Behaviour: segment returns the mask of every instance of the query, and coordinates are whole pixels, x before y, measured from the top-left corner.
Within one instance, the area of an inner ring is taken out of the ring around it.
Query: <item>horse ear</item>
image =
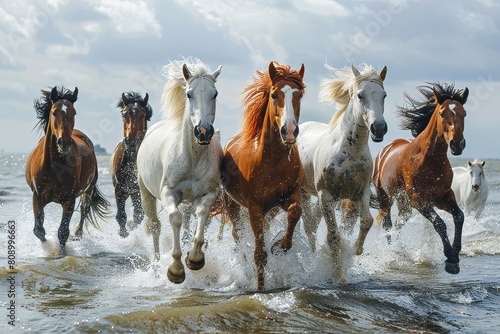
[[[303,80],[305,72],[305,68],[304,64],[302,64],[299,70],[299,74],[302,80]]]
[[[484,159],[481,163],[481,166],[484,167],[485,163]]]
[[[466,87],[462,94],[460,95],[462,99],[462,105],[466,103],[469,93],[469,91],[467,87]]]
[[[127,95],[124,93],[122,93],[122,102],[124,107],[128,105],[131,102]]]
[[[54,86],[51,91],[51,93],[50,98],[53,103],[55,103],[58,99],[57,87],[55,86]]]
[[[274,85],[274,79],[276,76],[277,71],[276,70],[274,63],[274,61],[272,61],[269,63],[268,70],[269,76],[270,78]]]
[[[435,100],[437,104],[442,104],[444,102],[443,99],[443,94],[439,93],[441,92],[436,91],[436,90],[434,87],[432,88]]]
[[[351,64],[351,68],[352,72],[353,73],[355,77],[359,76],[360,74],[359,70],[356,68],[354,64]]]
[[[215,69],[217,70],[212,73],[214,74],[212,74],[215,79],[217,79],[220,74],[222,69],[222,65],[219,65],[217,69]]]
[[[144,102],[144,106],[146,106],[148,102],[149,98],[149,96],[147,92],[146,92],[143,100]]]
[[[182,68],[183,74],[184,77],[186,81],[190,81],[189,80],[192,76],[188,68],[186,63],[184,63]]]
[[[468,164],[468,165],[470,169],[473,165],[471,161],[469,159]]]
[[[387,73],[387,66],[384,66],[382,70],[380,71],[379,76],[380,77],[382,81],[384,81]]]
[[[78,96],[78,89],[76,86],[75,88],[72,94],[71,93],[72,97],[72,101],[74,104],[77,100]]]

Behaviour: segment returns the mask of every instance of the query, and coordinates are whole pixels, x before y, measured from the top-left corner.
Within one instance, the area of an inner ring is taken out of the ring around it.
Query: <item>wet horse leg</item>
[[[316,251],[316,231],[319,224],[314,221],[311,205],[311,196],[303,189],[301,193],[302,199],[302,203],[303,213],[302,217],[304,230],[308,239],[311,250],[314,252]]]
[[[454,242],[454,247],[452,247],[448,238],[446,225],[443,220],[435,211],[432,207],[426,206],[417,210],[433,224],[434,228],[441,238],[443,245],[444,250],[444,254],[447,259],[445,262],[445,269],[448,273],[453,274],[458,274],[460,270],[459,265],[459,260],[458,253],[455,249],[455,244]],[[460,232],[459,236],[455,235],[455,242],[459,242],[461,241],[461,226],[457,229],[457,221],[455,222],[456,232]],[[463,222],[463,212],[462,214],[462,224]],[[461,218],[457,216],[457,219]]]
[[[356,202],[356,208],[360,215],[360,229],[358,237],[355,243],[356,255],[361,255],[363,252],[364,248],[363,248],[366,237],[371,228],[373,224],[373,218],[369,210],[370,192],[366,192],[361,201]]]
[[[173,249],[171,254],[174,261],[168,266],[167,276],[170,281],[177,284],[182,283],[185,279],[185,274],[184,267],[181,260],[182,254],[182,250],[180,244],[180,231],[182,227],[182,213],[180,212],[178,207],[181,201],[181,196],[168,187],[164,187],[161,192],[160,196],[162,205],[166,212],[173,232]],[[158,242],[160,230],[153,233],[153,238],[156,250]]]
[[[268,255],[265,248],[264,229],[264,221],[265,213],[261,207],[256,203],[249,203],[249,207],[248,207],[250,223],[254,236],[255,245],[254,254],[254,261],[256,269],[257,275],[257,290],[264,290],[264,278],[265,268],[267,264],[267,259]]]
[[[129,234],[126,227],[127,217],[125,208],[125,204],[128,194],[122,189],[120,184],[117,184],[115,191],[115,197],[117,206],[117,210],[116,219],[119,225],[119,235],[123,238],[127,237]]]
[[[198,270],[204,267],[205,263],[205,257],[204,253],[201,248],[204,242],[204,235],[205,225],[208,219],[208,216],[212,207],[215,202],[216,198],[215,192],[206,195],[202,197],[196,198],[193,202],[193,207],[196,208],[197,224],[193,243],[193,247],[191,251],[189,251],[185,260],[187,266],[192,270]]]
[[[39,238],[42,242],[46,242],[45,233],[46,235],[45,230],[43,226],[44,220],[44,208],[46,204],[46,203],[42,202],[41,198],[34,192],[33,195],[33,199],[32,201],[33,205],[33,209],[35,221],[33,232],[37,238]]]
[[[142,222],[144,218],[144,211],[142,207],[141,199],[140,194],[140,190],[138,186],[134,187],[133,188],[133,189],[130,193],[131,200],[133,205],[133,224],[130,224],[130,229],[134,229],[135,228],[142,223]]]
[[[287,218],[288,222],[286,231],[281,241],[276,242],[271,249],[271,252],[274,254],[278,246],[282,250],[285,252],[292,247],[292,243],[293,235],[296,225],[300,218],[302,213],[300,188],[295,191],[295,192],[291,197],[282,204],[282,209],[287,212]]]
[[[70,201],[62,203],[63,212],[60,226],[58,230],[58,235],[60,246],[60,251],[61,255],[65,254],[65,246],[68,239],[70,233],[69,230],[69,224],[74,211],[75,203],[75,199],[70,200]],[[82,217],[83,215],[83,209],[82,207]]]
[[[159,262],[160,258],[159,245],[159,237],[161,229],[161,223],[159,220],[157,213],[156,197],[148,191],[146,187],[143,185],[141,180],[139,179],[140,188],[141,192],[141,197],[146,219],[146,228],[147,232],[152,234],[153,236],[154,257],[155,261]]]
[[[382,225],[387,234],[386,238],[389,245],[391,242],[391,236],[389,233],[392,229],[393,224],[391,218],[391,208],[393,204],[393,200],[380,186],[378,187],[376,186],[377,190],[377,194],[379,203],[379,212],[377,218],[378,221],[381,217],[383,220]]]
[[[321,190],[318,195],[319,195],[319,200],[321,204],[323,215],[324,216],[327,228],[327,242],[331,251],[332,255],[332,259],[334,263],[334,273],[336,281],[343,281],[341,252],[342,248],[342,239],[340,234],[338,228],[336,221],[334,207],[335,203],[333,197],[329,192],[325,190]]]

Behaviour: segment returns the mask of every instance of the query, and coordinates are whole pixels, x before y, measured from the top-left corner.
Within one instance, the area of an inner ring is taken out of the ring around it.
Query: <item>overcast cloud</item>
[[[318,86],[320,79],[329,75],[324,63],[337,67],[349,66],[351,62],[370,64],[378,70],[387,65],[385,116],[390,130],[382,143],[370,143],[373,156],[392,139],[400,137],[411,138],[410,132],[399,130],[399,121],[394,114],[395,106],[404,104],[403,92],[418,96],[415,87],[429,81],[454,83],[457,88],[468,87],[471,93],[466,108],[468,112],[465,131],[467,146],[462,157],[483,159],[500,157],[500,150],[496,144],[500,115],[494,99],[500,93],[500,36],[498,24],[500,20],[500,2],[487,0],[427,1],[356,1],[302,0],[280,1],[265,0],[243,1],[154,0],[150,1],[116,0],[54,0],[40,1],[20,0],[12,1],[0,0],[0,90],[2,130],[0,134],[0,150],[7,152],[30,152],[42,134],[32,130],[37,122],[32,101],[40,96],[39,89],[57,85],[79,89],[79,99],[75,105],[78,114],[75,127],[85,131],[93,140],[111,152],[122,136],[122,123],[116,103],[123,91],[148,92],[155,115],[152,122],[157,122],[164,79],[160,73],[161,67],[170,61],[190,56],[197,57],[214,70],[220,65],[224,65],[217,84],[219,93],[215,126],[221,129],[223,143],[238,131],[241,112],[240,93],[256,70],[264,70],[270,60],[286,63],[297,69],[305,63],[306,94],[303,100],[301,121],[312,120],[328,122],[335,109],[318,103]]]

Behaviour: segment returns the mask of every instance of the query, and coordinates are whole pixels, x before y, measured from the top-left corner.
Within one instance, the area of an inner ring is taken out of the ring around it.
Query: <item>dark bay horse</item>
[[[44,226],[44,207],[49,203],[53,202],[61,204],[63,210],[62,219],[58,232],[61,255],[65,250],[65,245],[69,236],[69,224],[74,211],[76,198],[80,196],[81,208],[81,217],[75,236],[81,239],[84,221],[88,221],[98,228],[97,217],[105,218],[109,204],[97,187],[98,171],[97,163],[92,142],[85,134],[78,130],[74,129],[76,111],[74,107],[78,94],[77,88],[72,92],[62,87],[55,87],[50,90],[41,90],[42,97],[33,103],[39,120],[37,126],[42,129],[45,133],[27,159],[25,175],[27,182],[33,193],[32,201],[35,220],[34,233],[42,242],[46,242]]]
[[[152,108],[148,103],[149,96],[146,92],[144,99],[139,93],[134,92],[122,93],[122,95],[116,106],[120,109],[123,122],[123,127],[124,137],[117,145],[114,150],[110,163],[110,170],[115,193],[115,198],[117,206],[117,213],[116,218],[120,228],[119,235],[126,238],[129,234],[126,227],[127,219],[127,215],[125,209],[125,202],[130,196],[134,210],[133,217],[133,222],[130,227],[134,228],[142,222],[144,214],[141,202],[139,186],[137,176],[137,153],[140,145],[147,131],[147,122],[151,119],[153,112]]]
[[[464,214],[457,204],[454,193],[451,188],[453,172],[447,156],[448,148],[453,155],[460,155],[465,147],[464,130],[464,119],[466,112],[463,107],[468,97],[468,88],[462,91],[455,89],[453,85],[430,83],[430,86],[417,87],[424,97],[424,101],[418,101],[405,94],[406,101],[412,106],[408,108],[398,107],[398,113],[403,119],[402,128],[411,130],[414,140],[396,139],[381,150],[375,161],[374,182],[380,207],[377,221],[383,220],[383,226],[387,232],[392,228],[390,213],[394,198],[403,221],[408,220],[413,207],[430,221],[441,238],[446,258],[445,269],[448,273],[455,274],[459,273],[459,253],[461,249],[461,239]],[[453,246],[448,239],[446,226],[443,220],[436,212],[434,206],[453,215],[455,229]]]
[[[273,246],[273,250],[277,247],[285,251],[291,248],[293,232],[302,212],[301,206],[300,183],[303,173],[296,142],[301,101],[305,88],[303,80],[305,70],[303,64],[299,70],[291,70],[290,66],[271,61],[265,73],[258,71],[252,84],[245,88],[243,123],[241,132],[230,138],[225,148],[222,170],[222,180],[227,196],[226,207],[233,225],[233,235],[238,241],[239,217],[240,206],[248,208],[250,224],[254,234],[255,242],[254,258],[257,274],[257,289],[264,289],[264,272],[267,260],[264,238],[264,218],[267,212],[278,206],[287,212],[288,224],[284,237]]]

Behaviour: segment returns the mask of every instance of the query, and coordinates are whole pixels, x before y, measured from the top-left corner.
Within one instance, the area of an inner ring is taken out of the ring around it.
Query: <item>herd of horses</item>
[[[379,208],[378,220],[388,232],[392,228],[391,207],[396,202],[401,221],[407,220],[414,208],[431,222],[443,243],[446,272],[459,274],[459,257],[464,216],[461,206],[473,210],[467,187],[480,194],[479,207],[474,209],[477,218],[483,209],[487,194],[483,170],[484,162],[470,162],[460,181],[455,177],[446,152],[459,156],[465,148],[464,121],[468,89],[459,90],[450,84],[430,83],[417,88],[423,96],[422,101],[405,95],[409,107],[399,107],[397,111],[402,120],[402,127],[411,131],[414,139],[397,139],[386,145],[373,162],[368,141],[381,142],[388,130],[384,115],[386,66],[379,73],[371,66],[336,69],[327,66],[332,76],[320,82],[320,101],[337,105],[329,123],[309,122],[299,124],[301,103],[306,87],[304,80],[305,68],[303,64],[296,70],[272,60],[264,71],[256,71],[252,81],[243,91],[243,118],[240,132],[231,137],[223,149],[213,125],[216,114],[217,82],[222,66],[213,71],[197,58],[169,62],[162,70],[166,80],[162,96],[161,120],[148,129],[147,125],[153,113],[147,93],[143,96],[135,92],[123,93],[117,104],[123,120],[124,138],[117,145],[111,158],[111,175],[114,188],[120,237],[128,237],[125,203],[130,196],[133,206],[133,218],[128,227],[133,228],[145,220],[147,230],[153,235],[154,259],[160,260],[159,239],[161,228],[157,205],[159,200],[173,231],[172,261],[166,274],[171,282],[182,283],[185,278],[180,236],[183,223],[194,213],[197,222],[192,249],[186,254],[185,263],[190,270],[200,270],[206,262],[203,250],[205,226],[211,217],[219,215],[223,221],[231,221],[234,241],[239,242],[239,232],[249,224],[255,240],[254,258],[258,290],[264,289],[267,258],[265,234],[280,208],[286,212],[287,226],[282,238],[271,247],[271,253],[286,252],[292,247],[294,229],[301,218],[311,248],[315,251],[318,225],[323,217],[327,228],[326,242],[331,252],[335,279],[342,283],[342,238],[336,219],[336,210],[340,210],[343,223],[352,226],[359,217],[360,229],[355,245],[356,255],[362,254],[364,241],[374,221],[369,208]],[[74,128],[78,90],[71,91],[61,86],[42,91],[42,97],[33,104],[44,135],[27,159],[26,180],[33,192],[34,234],[45,243],[44,208],[50,202],[62,204],[63,213],[58,235],[62,255],[69,236],[69,224],[79,196],[81,215],[75,237],[81,238],[85,221],[98,225],[98,219],[109,219],[109,203],[97,187],[98,169],[92,142],[86,135]],[[446,225],[434,208],[446,211],[452,215],[455,229],[453,243],[449,241]],[[476,177],[466,181],[473,169]],[[473,184],[460,190],[460,183]]]

